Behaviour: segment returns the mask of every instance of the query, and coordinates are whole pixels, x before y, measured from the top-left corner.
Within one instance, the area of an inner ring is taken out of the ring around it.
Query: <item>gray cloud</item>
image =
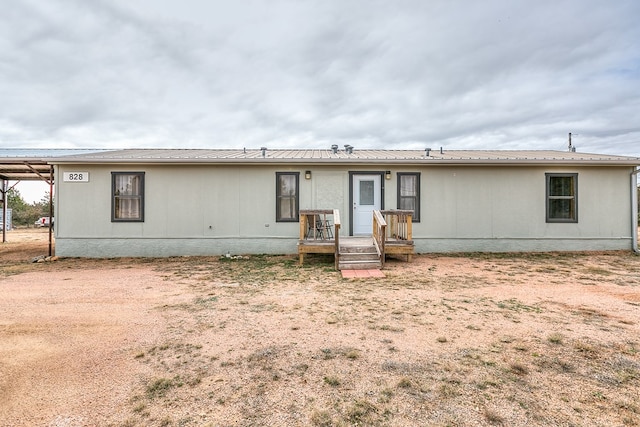
[[[4,146],[115,147],[326,147],[333,143],[375,148],[415,148],[444,146],[449,148],[564,149],[568,132],[577,133],[576,146],[585,151],[640,155],[640,47],[640,30],[634,20],[640,13],[640,5],[633,1],[604,2],[579,0],[526,2],[492,0],[484,2],[440,1],[251,1],[231,3],[216,1],[105,1],[56,0],[11,2],[0,18],[0,143]]]

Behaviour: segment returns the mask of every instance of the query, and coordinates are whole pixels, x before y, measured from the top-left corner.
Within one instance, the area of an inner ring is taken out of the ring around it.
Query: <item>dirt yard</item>
[[[388,261],[385,279],[346,280],[333,270],[331,258],[310,258],[309,266],[298,267],[294,256],[256,256],[238,259],[203,258],[66,260],[31,264],[32,257],[47,254],[46,231],[8,232],[9,243],[0,244],[0,426],[484,426],[640,426],[640,257],[628,252],[554,254],[419,256],[411,263]]]

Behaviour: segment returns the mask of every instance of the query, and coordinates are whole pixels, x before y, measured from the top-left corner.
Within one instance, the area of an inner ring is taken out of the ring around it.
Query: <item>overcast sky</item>
[[[439,1],[435,0],[309,0],[229,1],[207,0],[24,0],[3,2],[0,18],[0,147],[115,148],[160,147],[181,148],[327,148],[332,144],[351,144],[357,148],[540,149],[566,149],[568,132],[573,132],[578,151],[640,156],[640,1],[634,0]]]

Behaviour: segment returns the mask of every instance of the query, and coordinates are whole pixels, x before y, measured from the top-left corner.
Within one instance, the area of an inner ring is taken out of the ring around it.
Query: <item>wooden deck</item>
[[[335,210],[300,210],[300,237],[298,245],[299,262],[301,266],[304,261],[304,255],[310,253],[319,253],[321,254],[334,253],[335,261],[335,268],[338,269],[339,255],[340,231],[341,225],[339,212],[336,208]]]
[[[410,262],[415,250],[412,234],[411,211],[388,210],[374,212],[374,233],[370,236],[361,237],[345,236],[340,236],[341,223],[338,210],[300,210],[300,237],[298,245],[299,262],[302,266],[305,254],[334,254],[336,270],[346,268],[349,262],[356,263],[346,259],[355,253],[373,250],[377,252],[377,256],[379,268],[383,267],[387,255],[397,255],[406,256],[406,260]],[[363,262],[372,262],[371,259]]]
[[[407,263],[411,261],[412,257],[415,253],[415,248],[413,240],[388,239],[385,243],[385,255],[397,255],[406,256]]]
[[[303,254],[311,254],[315,253],[322,254],[335,253],[335,240],[300,240],[298,244],[298,252],[300,256],[300,263],[303,264]]]

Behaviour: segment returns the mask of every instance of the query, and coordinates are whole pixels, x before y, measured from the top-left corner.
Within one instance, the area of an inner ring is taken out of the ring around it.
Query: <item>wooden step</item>
[[[366,245],[364,246],[340,246],[339,250],[341,254],[348,253],[377,253],[376,248],[375,246],[371,245]]]
[[[340,254],[339,265],[339,269],[368,269],[381,268],[381,263],[377,252],[353,252],[351,253],[344,253]]]
[[[341,259],[339,263],[339,270],[362,270],[379,269],[382,267],[381,263],[379,259],[373,260],[354,260],[348,261],[350,260],[345,261]]]
[[[341,244],[339,249],[340,255],[338,268],[341,270],[364,270],[381,269],[382,265],[376,248],[371,238],[356,238],[348,241],[344,244]]]
[[[379,260],[379,255],[375,252],[359,252],[355,253],[340,253],[340,259],[349,261],[358,260]]]

